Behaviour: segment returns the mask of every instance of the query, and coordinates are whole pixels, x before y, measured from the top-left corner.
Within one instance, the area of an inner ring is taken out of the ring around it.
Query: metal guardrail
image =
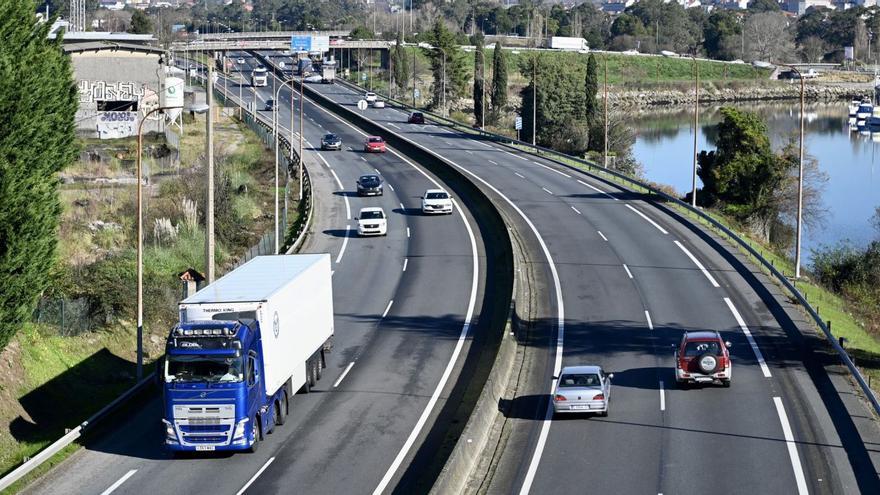
[[[81,437],[95,423],[107,415],[136,394],[147,384],[154,380],[155,373],[151,373],[143,379],[75,428],[45,448],[5,476],[0,481],[0,491],[5,490],[35,469],[44,462]]]
[[[389,102],[405,110],[421,112],[435,121],[444,123],[450,127],[511,147],[519,151],[526,151],[551,160],[573,171],[587,174],[604,181],[610,181],[600,175],[606,174],[623,183],[625,187],[635,187],[640,188],[701,218],[736,242],[751,255],[778,280],[805,309],[817,325],[859,385],[866,397],[871,403],[875,413],[880,417],[880,402],[870,387],[867,381],[846,351],[834,336],[829,327],[816,310],[787,277],[737,233],[706,213],[646,183],[621,173],[602,167],[595,163],[505,136],[466,126],[458,122],[424,110],[411,107],[404,102],[382,95]],[[349,81],[338,79],[340,83],[361,91],[367,90]],[[561,161],[562,159],[576,162],[589,168],[589,172]]]

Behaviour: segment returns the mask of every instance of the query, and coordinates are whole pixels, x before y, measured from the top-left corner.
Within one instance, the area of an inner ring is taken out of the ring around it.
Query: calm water
[[[847,103],[843,101],[833,104],[808,104],[806,111],[806,152],[818,160],[819,168],[828,175],[822,200],[827,213],[822,228],[805,229],[803,244],[805,258],[810,256],[809,249],[848,240],[857,245],[863,245],[877,236],[869,221],[880,201],[880,134],[850,132],[847,123]],[[634,152],[636,159],[643,164],[647,178],[656,182],[670,185],[682,194],[691,189],[693,150],[693,114],[685,111],[640,114],[634,123],[637,136]],[[774,148],[779,149],[798,129],[798,103],[739,105],[738,107],[759,113],[768,125]],[[714,127],[720,120],[719,107],[708,107],[701,110],[698,150],[714,150]]]

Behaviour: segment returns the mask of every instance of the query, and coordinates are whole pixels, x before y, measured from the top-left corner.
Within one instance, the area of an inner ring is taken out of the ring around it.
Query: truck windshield
[[[228,357],[196,355],[169,355],[168,360],[168,367],[166,381],[179,382],[209,382],[213,383],[224,382],[237,382],[243,379],[242,357]]]

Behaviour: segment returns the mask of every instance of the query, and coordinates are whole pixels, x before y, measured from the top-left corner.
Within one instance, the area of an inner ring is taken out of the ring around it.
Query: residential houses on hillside
[[[825,7],[831,9],[846,9],[858,6],[869,7],[878,5],[878,0],[783,0],[779,2],[782,10],[798,15],[803,15],[810,7]],[[666,0],[675,1],[686,8],[693,8],[700,7],[709,11],[720,8],[727,9],[742,10],[746,9],[750,0]],[[613,14],[618,14],[622,12],[628,7],[634,4],[638,0],[602,0],[601,7],[603,11]]]

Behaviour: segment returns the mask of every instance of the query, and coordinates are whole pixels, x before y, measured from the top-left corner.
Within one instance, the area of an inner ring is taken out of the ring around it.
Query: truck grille
[[[191,420],[189,424],[181,424],[179,425],[181,432],[186,433],[226,433],[231,427],[231,425],[225,424],[194,424]]]

